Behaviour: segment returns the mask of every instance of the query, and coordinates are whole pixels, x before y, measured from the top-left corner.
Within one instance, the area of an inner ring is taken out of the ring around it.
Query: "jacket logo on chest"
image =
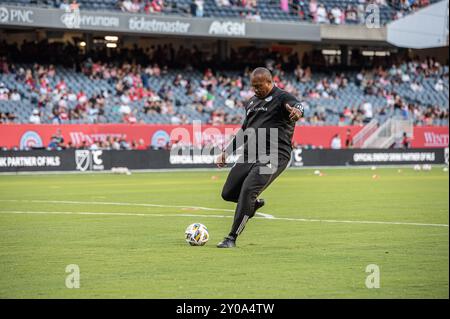
[[[269,109],[266,107],[260,106],[262,107],[256,107],[248,110],[247,112],[247,116],[250,114],[248,113],[262,111],[266,111]]]

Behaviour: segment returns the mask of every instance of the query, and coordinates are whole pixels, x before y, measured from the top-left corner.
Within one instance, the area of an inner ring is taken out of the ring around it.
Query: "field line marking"
[[[133,216],[156,217],[191,217],[214,218],[231,218],[234,216],[216,215],[209,215],[187,214],[158,214],[130,213],[119,213],[97,212],[81,212],[39,211],[0,211],[0,214],[54,214],[77,215],[98,215],[121,216]],[[416,223],[406,222],[394,222],[372,221],[359,221],[337,220],[310,219],[298,218],[280,218],[274,217],[269,220],[295,221],[304,222],[338,223],[367,224],[399,225],[418,226],[447,227],[450,226],[447,224]],[[254,217],[260,219],[269,219],[263,217]]]
[[[80,212],[58,211],[0,211],[0,214],[46,214],[77,215],[96,215],[119,216],[133,216],[156,217],[196,217],[219,218],[231,218],[234,216],[216,215],[209,215],[187,214],[157,214],[147,213],[149,214],[141,213],[121,213],[99,212]]]
[[[410,222],[400,222],[378,221],[363,221],[337,220],[315,219],[293,218],[289,218],[275,217],[271,219],[278,220],[296,221],[307,222],[311,222],[334,223],[341,223],[364,224],[372,224],[395,225],[399,225],[422,226],[445,227],[449,227],[449,225],[447,224],[420,223]]]
[[[127,206],[154,207],[169,208],[175,208],[194,209],[208,211],[212,211],[235,212],[235,210],[227,209],[213,208],[197,206],[175,205],[152,204],[144,203],[134,203],[112,202],[104,202],[82,201],[69,201],[65,200],[61,201],[55,200],[21,200],[9,199],[11,200],[0,199],[0,202],[19,202],[42,203],[67,204],[83,204],[104,205]],[[256,215],[266,218],[270,219],[274,217],[273,215],[262,213],[256,212]]]

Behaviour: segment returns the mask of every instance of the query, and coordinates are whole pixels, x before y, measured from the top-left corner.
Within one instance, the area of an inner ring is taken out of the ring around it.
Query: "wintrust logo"
[[[428,147],[444,147],[449,145],[449,135],[445,133],[426,132],[424,133],[425,141],[425,146]]]
[[[245,36],[246,32],[245,23],[243,22],[237,22],[227,21],[223,22],[217,21],[213,21],[215,22],[212,22],[209,28],[209,34],[219,35],[236,36]]]
[[[27,23],[32,23],[34,22],[32,18],[34,12],[32,10],[16,9],[9,9],[5,7],[0,7],[0,23],[8,23],[12,22]]]

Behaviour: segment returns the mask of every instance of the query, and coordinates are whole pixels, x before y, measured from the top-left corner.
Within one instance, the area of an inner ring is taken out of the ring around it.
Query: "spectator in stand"
[[[218,7],[223,7],[221,6],[227,7],[231,6],[231,4],[229,0],[215,0],[215,2]]]
[[[0,124],[5,123],[3,124],[10,123],[14,123],[16,119],[16,115],[14,113],[10,112],[0,112]]]
[[[335,6],[331,11],[332,19],[332,23],[338,25],[343,23],[344,22],[342,10],[337,6]]]
[[[41,120],[40,113],[38,109],[34,109],[32,113],[29,118],[29,123],[34,124],[41,124]]]
[[[62,150],[64,147],[64,139],[63,137],[60,129],[58,129],[56,133],[56,134],[53,135],[47,149],[50,150]]]
[[[306,16],[305,17],[306,9],[306,1],[302,0],[293,0],[293,5],[294,9],[297,13],[298,16],[300,20],[305,20]]]
[[[406,149],[410,148],[410,141],[408,137],[406,132],[404,132],[403,134],[402,143],[401,141],[402,148]]]
[[[289,4],[288,0],[280,0],[280,9],[285,12],[288,13],[289,13]]]
[[[357,24],[358,22],[358,15],[357,11],[354,6],[353,6],[350,4],[349,3],[345,11],[345,19],[346,23],[351,24]]]
[[[70,11],[75,11],[80,9],[80,4],[76,1],[78,0],[72,0],[72,1],[69,7]]]
[[[435,85],[434,88],[436,91],[440,92],[444,90],[444,83],[442,79],[439,79]]]
[[[6,57],[1,57],[0,55],[0,74],[8,74],[9,72],[9,65],[6,59]]]
[[[353,147],[353,138],[351,134],[351,130],[349,129],[347,129],[346,134],[345,144],[345,148],[347,148],[348,149]]]
[[[63,0],[63,2],[61,2],[59,8],[66,11],[69,11],[70,9],[69,1],[67,0]]]
[[[361,109],[362,107],[364,118],[365,116],[365,121],[368,122],[373,118],[373,108],[372,103],[371,103],[368,101],[364,101],[362,104]]]
[[[204,0],[195,0],[196,9],[195,11],[195,15],[198,17],[203,17],[204,13]]]
[[[332,137],[331,145],[331,149],[341,149],[341,140],[339,136],[339,134],[335,134],[333,138]]]
[[[423,87],[419,82],[415,81],[411,83],[410,87],[413,92],[419,92],[423,91]]]
[[[261,21],[261,17],[259,13],[259,11],[255,11],[257,12],[253,14],[250,10],[245,17],[245,19],[257,22],[260,21]]]
[[[0,102],[1,100],[5,101],[9,100],[9,90],[3,82],[0,82]]]
[[[9,99],[16,102],[21,100],[21,96],[20,93],[16,90],[18,89],[13,89],[10,94],[10,95]]]
[[[145,150],[147,149],[147,145],[146,147],[144,140],[141,138],[136,145],[135,149],[138,150]]]
[[[320,4],[319,4],[316,15],[317,17],[317,23],[321,24],[322,23],[329,23],[328,16],[328,14],[324,5]]]
[[[313,22],[317,22],[317,15],[318,5],[317,0],[310,0],[309,7],[310,17]]]
[[[164,5],[163,0],[153,0],[151,4],[152,12],[159,13],[163,11]]]

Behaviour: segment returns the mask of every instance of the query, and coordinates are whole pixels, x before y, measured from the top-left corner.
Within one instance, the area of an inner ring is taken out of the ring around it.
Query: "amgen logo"
[[[20,140],[20,149],[27,149],[35,147],[35,148],[44,146],[41,138],[39,134],[34,131],[26,131],[22,136]]]
[[[245,36],[246,32],[245,27],[245,23],[241,22],[235,22],[227,21],[225,22],[215,21],[211,23],[209,30],[209,34],[214,34],[232,36]]]

